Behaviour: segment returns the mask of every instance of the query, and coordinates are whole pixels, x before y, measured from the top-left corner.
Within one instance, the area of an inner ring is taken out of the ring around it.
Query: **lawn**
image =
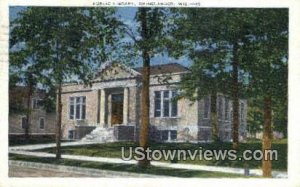
[[[113,142],[115,143],[99,144],[88,145],[74,146],[62,147],[62,154],[79,155],[83,155],[97,157],[104,157],[121,158],[121,147],[125,147],[125,155],[128,155],[129,151],[129,147],[135,147],[139,144],[132,142]],[[227,150],[231,149],[231,143],[224,143],[203,143],[199,144],[183,143],[154,143],[150,144],[150,149],[153,150],[175,150],[179,149],[188,150],[199,150],[200,146],[202,149],[200,150]],[[204,165],[220,166],[233,167],[237,167],[242,168],[246,166],[250,168],[254,168],[259,169],[261,166],[261,161],[251,160],[247,161],[243,160],[236,160],[232,161],[227,158],[224,160],[207,160],[201,159],[197,156],[195,160],[191,160],[188,156],[187,160],[178,160],[177,163],[184,163]],[[287,141],[279,141],[273,143],[272,148],[273,149],[278,151],[278,160],[272,162],[272,166],[274,170],[287,171]],[[245,143],[241,143],[240,148],[237,154],[238,157],[241,157],[244,150],[261,150],[261,142],[253,142]],[[55,148],[48,148],[41,150],[35,150],[40,152],[41,151],[51,153],[55,153]],[[167,160],[167,162],[171,162],[171,160]]]
[[[90,168],[96,169],[107,170],[126,172],[139,173],[145,174],[160,175],[174,177],[181,177],[188,178],[192,177],[211,178],[217,178],[215,177],[222,178],[222,177],[231,178],[243,177],[250,178],[243,175],[234,174],[218,172],[198,171],[189,170],[183,169],[178,169],[150,166],[146,168],[141,168],[136,165],[128,164],[117,164],[105,163],[85,161],[79,161],[67,159],[63,159],[57,160],[54,158],[43,158],[28,156],[23,155],[9,154],[9,160],[18,160],[34,162],[46,163],[62,165],[71,166]]]

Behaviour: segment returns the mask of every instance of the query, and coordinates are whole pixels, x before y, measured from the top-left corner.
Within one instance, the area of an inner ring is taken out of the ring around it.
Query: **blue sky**
[[[135,29],[135,23],[134,19],[137,9],[138,8],[130,7],[121,7],[117,9],[117,15],[122,21],[130,26],[134,29]],[[175,59],[170,57],[166,54],[162,55],[159,54],[157,55],[151,59],[151,63],[152,65],[161,64],[173,63],[175,62],[183,65],[188,67],[189,65],[190,67],[191,62],[186,58]],[[10,20],[13,20],[18,17],[18,12],[19,12],[26,8],[27,7],[13,6],[15,7],[10,7],[9,12]],[[142,64],[142,62],[141,57],[136,64],[136,66],[141,66]]]

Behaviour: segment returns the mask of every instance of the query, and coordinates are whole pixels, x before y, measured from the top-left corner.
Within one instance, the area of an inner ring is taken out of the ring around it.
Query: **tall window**
[[[209,97],[205,97],[204,100],[204,114],[203,118],[209,118],[209,114],[210,106]]]
[[[177,94],[177,92],[175,91],[171,91],[168,90],[164,91],[155,91],[154,93],[155,97],[154,102],[154,116],[157,117],[176,117],[178,112],[177,111],[177,102],[174,98]]]
[[[155,91],[155,107],[154,116],[156,117],[160,117],[161,115],[161,92],[159,91]]]
[[[220,95],[218,98],[218,118],[221,119],[222,119],[223,109],[223,103],[222,98]]]
[[[81,120],[85,119],[86,113],[86,97],[84,96],[80,96],[82,97],[70,97],[69,104],[69,119],[72,119]]]
[[[245,120],[244,117],[244,103],[241,103],[240,106],[240,118],[242,122]]]
[[[170,116],[170,92],[168,91],[164,91],[163,94],[163,116],[166,117]]]
[[[177,92],[176,91],[172,91],[171,107],[171,116],[177,116],[177,111],[178,113],[177,109],[178,110],[177,104],[177,100],[174,98],[177,96]]]
[[[40,118],[39,121],[39,125],[40,129],[44,129],[45,127],[44,122],[44,118]]]
[[[27,125],[26,126],[27,122],[27,118],[26,117],[22,117],[21,120],[21,128],[24,129],[25,129]]]
[[[229,120],[229,101],[228,97],[225,97],[225,120]]]

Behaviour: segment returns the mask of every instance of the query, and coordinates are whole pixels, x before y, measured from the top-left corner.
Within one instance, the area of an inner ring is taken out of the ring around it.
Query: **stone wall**
[[[176,91],[175,85],[154,85],[150,87],[150,124],[154,126],[159,130],[177,130],[177,140],[182,141],[197,141],[198,135],[198,101],[192,102],[186,99],[181,99],[177,101],[177,117],[154,117],[154,96],[155,98],[154,92],[157,91],[170,90],[175,89]]]
[[[76,131],[75,139],[80,139],[84,137],[86,135],[92,132],[96,127],[97,126],[75,126],[75,133]]]
[[[136,126],[135,138],[138,139],[138,129],[140,128],[141,116],[141,93],[140,78],[130,78],[128,79],[120,79],[93,83],[92,87],[87,87],[82,85],[74,84],[67,85],[63,87],[63,93],[62,97],[63,105],[62,118],[63,134],[63,138],[68,138],[68,130],[74,130],[76,125],[84,126],[94,124],[99,124],[99,114],[101,114],[99,104],[100,94],[99,89],[106,89],[106,100],[105,123],[110,127],[110,93],[112,93],[114,89],[120,89],[122,92],[123,87],[128,87],[129,96],[128,107],[128,124],[124,124]],[[180,80],[181,74],[176,74],[172,76],[160,76],[162,75],[151,76],[150,91],[150,123],[153,128],[153,133],[160,133],[167,130],[172,131],[176,131],[178,141],[208,141],[212,138],[210,115],[206,118],[204,118],[204,98],[198,101],[192,102],[187,99],[179,99],[177,107],[178,111],[176,117],[154,117],[154,92],[159,91],[176,89],[176,85]],[[78,121],[79,120],[69,120],[69,98],[75,96],[86,96],[86,119]],[[231,117],[225,120],[224,111],[225,96],[221,94],[217,94],[223,104],[222,116],[218,119],[221,140],[230,141],[231,137]],[[240,129],[240,134],[245,134],[246,128],[246,120],[241,122]],[[245,100],[239,100],[244,103],[244,117],[246,118],[247,104]],[[231,111],[232,106],[231,101],[229,101],[229,107]],[[122,78],[126,76],[125,74],[120,74]],[[170,83],[166,85],[166,79]],[[219,108],[219,102],[217,102],[217,108]],[[154,134],[153,137],[159,136]]]
[[[231,141],[232,135],[231,129],[232,123],[232,113],[231,115],[232,107],[232,100],[228,99],[228,118],[225,117],[225,98],[226,96],[222,94],[218,94],[217,101],[217,112],[218,120],[219,132],[219,136],[222,141]],[[198,139],[201,140],[206,140],[207,136],[211,136],[211,128],[210,111],[209,114],[209,118],[205,119],[203,113],[204,115],[204,99],[203,99],[199,101],[199,134]],[[240,135],[240,139],[244,139],[246,137],[247,115],[247,101],[243,99],[240,99],[240,106],[242,102],[244,105],[244,111],[243,113],[245,121],[240,119],[240,126],[239,131]],[[219,110],[220,105],[219,107],[220,101],[222,104],[222,110]],[[241,106],[240,108],[240,117],[241,115]],[[221,115],[219,115],[219,111],[221,111]]]
[[[135,126],[121,125],[115,125],[114,128],[114,135],[117,140],[123,141],[127,141],[134,140],[135,138]]]
[[[35,109],[32,111],[29,130],[30,135],[31,134],[48,134],[55,133],[56,118],[56,114],[54,113],[46,113],[45,110],[41,109]],[[21,125],[22,121],[22,117],[26,117],[26,114],[10,114],[9,117],[9,134],[22,134],[26,131],[23,129]],[[44,129],[40,128],[40,118],[44,118]]]
[[[69,86],[63,87],[62,102],[62,137],[63,139],[67,139],[69,130],[75,130],[75,126],[78,125],[86,125],[97,124],[98,104],[97,106],[98,98],[98,90],[89,90],[81,85],[76,85],[78,86]],[[85,96],[86,98],[86,116],[84,120],[81,120],[69,119],[69,98],[72,97],[79,97],[81,96]]]

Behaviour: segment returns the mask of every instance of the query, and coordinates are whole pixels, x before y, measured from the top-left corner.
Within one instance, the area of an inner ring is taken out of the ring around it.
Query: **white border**
[[[0,155],[0,186],[75,186],[114,186],[118,185],[127,186],[165,186],[169,185],[180,186],[214,186],[227,184],[232,187],[237,186],[252,186],[300,186],[299,173],[300,175],[300,135],[299,137],[300,128],[299,111],[300,101],[297,96],[300,94],[300,52],[300,43],[299,36],[300,30],[299,23],[300,11],[299,1],[295,0],[241,0],[194,0],[201,3],[201,7],[288,7],[290,12],[289,35],[289,89],[288,87],[289,95],[288,119],[289,125],[288,134],[289,138],[288,143],[288,165],[289,179],[195,179],[161,179],[157,178],[153,179],[135,179],[131,178],[114,180],[107,178],[102,179],[80,178],[8,178],[8,153],[4,150],[8,150],[7,136],[8,136],[8,54],[8,6],[20,5],[49,6],[92,6],[93,1],[47,0],[0,0],[1,9],[0,14],[1,23],[0,28],[0,80],[1,82],[0,87],[1,93],[0,101],[1,105],[0,110],[1,115],[0,120],[1,127],[0,134],[0,148],[3,152]],[[192,2],[187,0],[174,0],[170,2]],[[133,2],[138,3],[138,1],[127,1],[125,2]],[[121,2],[120,0],[116,0],[113,2]],[[147,2],[145,0],[140,2]]]

